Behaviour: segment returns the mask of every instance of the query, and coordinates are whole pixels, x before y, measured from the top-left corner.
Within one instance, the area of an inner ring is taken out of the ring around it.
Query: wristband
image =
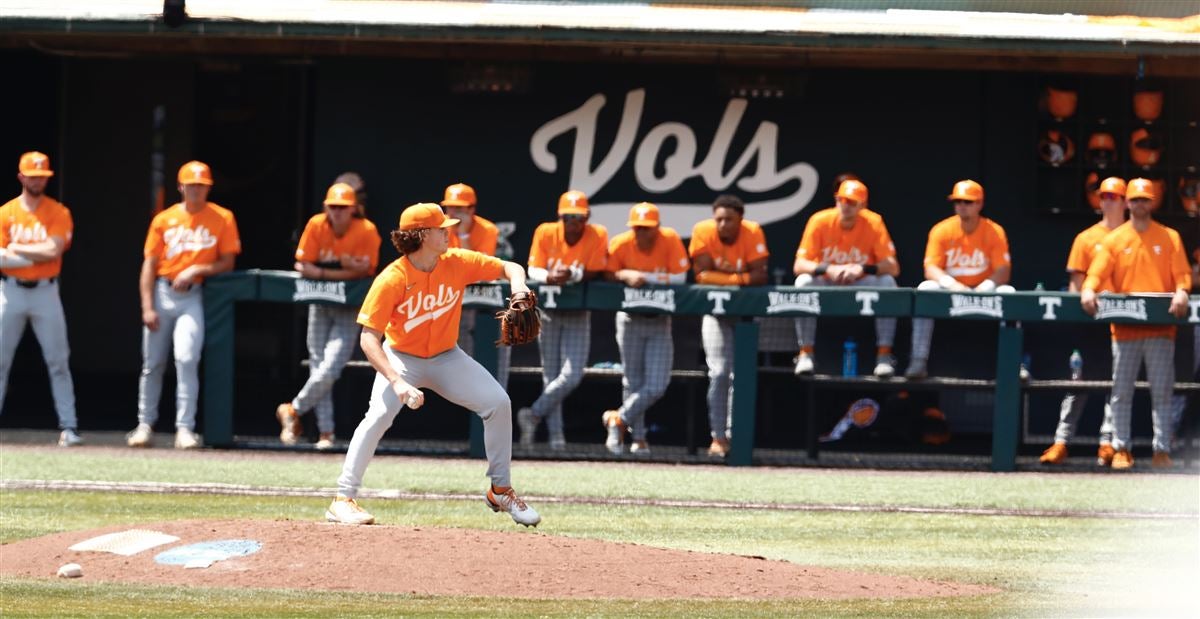
[[[940,286],[945,289],[949,289],[953,288],[957,281],[956,279],[948,274],[944,274],[938,278],[937,281]]]
[[[991,292],[995,290],[996,286],[995,282],[989,278],[990,279],[986,279],[977,286],[976,285],[976,290],[982,292]]]
[[[826,274],[829,265],[823,264],[818,264],[818,266],[814,269],[813,274],[815,276],[822,276]]]
[[[863,273],[869,275],[874,275],[878,274],[878,265],[874,264],[863,264],[862,267]]]

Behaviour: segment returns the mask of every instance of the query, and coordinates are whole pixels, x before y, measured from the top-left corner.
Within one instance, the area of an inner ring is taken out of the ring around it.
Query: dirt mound
[[[472,596],[498,595],[537,599],[570,598],[679,599],[707,598],[790,599],[903,598],[986,594],[996,591],[990,587],[809,567],[760,558],[663,549],[631,544],[561,537],[526,531],[501,532],[432,527],[352,526],[285,520],[190,520],[62,533],[0,546],[0,575],[51,578],[63,563],[81,563],[85,580],[220,587],[249,587]],[[190,544],[229,539],[251,539],[262,543],[260,552],[215,563],[201,570],[155,563],[157,553]],[[127,557],[108,553],[70,551],[67,547],[96,536],[136,528],[157,531],[180,537],[179,541]]]

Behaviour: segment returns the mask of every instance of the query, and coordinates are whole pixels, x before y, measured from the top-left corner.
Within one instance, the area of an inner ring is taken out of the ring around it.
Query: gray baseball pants
[[[630,429],[634,440],[641,441],[646,439],[645,411],[662,397],[668,387],[673,360],[673,341],[671,335],[672,322],[670,315],[634,315],[624,312],[617,312],[615,319],[616,337],[623,369],[623,403],[619,410],[622,420]]]
[[[478,314],[478,310],[464,308],[461,315],[459,331],[458,345],[470,356],[474,357],[474,328]],[[507,389],[512,350],[510,346],[497,346],[497,380],[502,387]]]
[[[934,327],[934,319],[914,317],[912,321],[912,327],[911,358],[927,360],[929,357]],[[939,282],[932,280],[927,280],[918,285],[918,290],[943,290]],[[1002,285],[995,288],[994,293],[1008,293],[1016,291],[1011,285]]]
[[[706,315],[702,319],[702,346],[705,352],[709,381],[707,393],[707,403],[709,412],[710,432],[713,439],[731,439],[730,417],[729,413],[733,395],[732,383],[733,375],[734,336],[735,318],[721,317]]]
[[[1117,451],[1130,448],[1132,444],[1131,428],[1132,403],[1137,375],[1144,359],[1151,395],[1151,406],[1153,426],[1153,447],[1155,451],[1169,452],[1171,440],[1170,409],[1174,380],[1174,339],[1157,337],[1132,340],[1116,340],[1112,341],[1113,361],[1113,388],[1111,396],[1111,403],[1113,418],[1113,448]]]
[[[814,277],[809,274],[802,274],[795,279],[795,287],[843,287],[847,288],[856,286],[871,287],[898,287],[894,277],[887,275],[866,275],[851,286],[836,285],[824,276]],[[815,344],[817,317],[800,317],[795,319],[795,325],[798,344],[801,349]],[[893,347],[896,330],[897,318],[880,317],[875,319],[877,347]]]
[[[545,419],[550,437],[561,436],[563,432],[563,401],[583,380],[590,344],[590,311],[543,311],[544,320],[538,340],[542,364],[544,391],[531,406],[533,414],[540,419]]]
[[[310,373],[306,382],[291,403],[298,414],[303,414],[310,410],[315,410],[318,432],[323,433],[333,433],[335,425],[334,420],[333,387],[353,354],[361,328],[356,322],[358,309],[345,307],[309,304],[306,341],[310,363]]]
[[[168,358],[173,348],[177,378],[176,399],[176,427],[194,430],[199,389],[199,365],[204,338],[203,287],[195,285],[185,292],[175,291],[166,279],[157,279],[154,291],[155,307],[159,317],[159,328],[154,332],[143,326],[143,364],[139,380],[138,422],[153,426],[158,418],[163,378]]]
[[[22,338],[27,324],[31,324],[48,370],[52,394],[60,429],[77,429],[77,423],[74,388],[69,366],[69,349],[64,311],[60,299],[58,282],[41,280],[35,288],[22,288],[10,278],[0,282],[0,412],[3,408],[8,380],[16,350]]]

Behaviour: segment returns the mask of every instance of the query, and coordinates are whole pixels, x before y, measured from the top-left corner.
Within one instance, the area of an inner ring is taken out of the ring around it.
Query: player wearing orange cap
[[[1125,202],[1126,184],[1122,178],[1108,177],[1101,182],[1098,189],[1098,197],[1102,215],[1102,220],[1076,235],[1066,264],[1069,277],[1068,291],[1076,293],[1080,291],[1099,244],[1109,233],[1124,223],[1126,206]],[[1074,435],[1078,420],[1087,402],[1087,392],[1067,393],[1062,401],[1060,409],[1060,420],[1056,430],[1054,442],[1040,457],[1040,463],[1059,464],[1065,462],[1067,455],[1067,444]],[[1112,446],[1112,407],[1106,402],[1103,421],[1101,425],[1097,458],[1098,465],[1107,466],[1111,464],[1114,453]],[[1100,286],[1103,291],[1111,288],[1110,284]]]
[[[1008,283],[1011,273],[1011,262],[1006,234],[999,224],[980,214],[984,204],[984,190],[980,184],[972,180],[963,180],[955,184],[948,200],[952,202],[956,214],[936,224],[930,231],[924,261],[925,281],[918,286],[918,290],[945,290],[1007,293],[1015,291]],[[904,375],[908,378],[924,378],[927,374],[927,365],[933,333],[934,323],[931,318],[913,318],[911,359]]]
[[[58,287],[63,253],[70,247],[73,233],[73,219],[67,207],[43,193],[53,173],[48,156],[35,151],[20,156],[17,178],[23,188],[21,194],[0,207],[0,410],[2,410],[12,361],[27,324],[31,323],[46,363],[60,429],[59,446],[69,447],[83,443],[77,432],[74,388],[69,366],[69,349],[65,318]]]
[[[673,357],[672,323],[670,314],[637,314],[619,311],[615,318],[616,335],[623,371],[623,399],[621,408],[604,412],[602,419],[607,431],[606,448],[613,454],[623,453],[626,429],[632,433],[631,453],[648,453],[644,417],[646,410],[661,398],[669,383]],[[631,229],[614,237],[611,242],[605,279],[622,282],[629,287],[638,288],[648,284],[685,284],[689,261],[681,239],[674,229],[660,226],[660,214],[656,205],[644,202],[635,205],[631,210],[627,224]]]
[[[149,447],[158,412],[163,376],[170,352],[173,348],[177,379],[176,398],[175,447],[181,449],[198,448],[201,439],[194,431],[199,387],[198,371],[204,336],[203,279],[232,270],[241,245],[235,218],[230,211],[207,200],[214,181],[209,166],[199,161],[192,161],[182,165],[176,177],[183,201],[160,212],[151,222],[144,246],[144,259],[139,280],[143,327],[143,363],[139,382],[138,425],[126,438],[130,447]]]
[[[794,266],[797,287],[825,286],[857,286],[896,287],[895,277],[900,273],[894,245],[881,216],[868,209],[868,189],[860,180],[846,180],[841,183],[835,196],[837,206],[819,211],[809,219],[797,251]],[[895,361],[892,350],[896,328],[896,318],[876,318],[877,355],[874,375],[881,377],[893,377]],[[813,350],[817,324],[815,316],[795,319],[796,332],[800,351],[794,371],[798,375],[814,373]]]
[[[518,411],[518,421],[521,431],[520,444],[525,447],[532,446],[537,427],[542,420],[546,420],[550,448],[556,450],[564,449],[566,445],[563,429],[562,402],[581,383],[590,345],[590,312],[547,309],[543,304],[542,309],[547,318],[539,335],[539,351],[542,363],[543,392],[530,407],[524,407]],[[602,274],[606,265],[608,238],[604,226],[587,223],[590,211],[587,195],[573,190],[561,194],[558,205],[559,221],[540,224],[535,231],[528,263],[530,279],[552,285],[570,285],[592,279]]]
[[[464,289],[469,284],[501,278],[509,280],[513,293],[528,292],[522,266],[468,250],[450,248],[449,228],[459,222],[446,216],[438,204],[416,204],[405,209],[390,240],[402,256],[386,267],[374,281],[357,318],[363,328],[359,343],[376,373],[367,413],[354,433],[338,483],[338,495],[325,513],[328,520],[348,524],[371,524],[375,519],[355,502],[365,472],[379,442],[403,406],[416,409],[424,404],[423,388],[431,389],[450,401],[477,413],[482,418],[490,484],[484,500],[492,510],[507,512],[519,525],[536,526],[541,520],[536,511],[518,498],[511,486],[510,473],[512,440],[511,399],[485,369],[456,345]]]
[[[1088,314],[1096,315],[1098,308],[1097,291],[1102,289],[1105,282],[1111,282],[1113,292],[1125,294],[1150,293],[1168,293],[1172,295],[1169,312],[1178,317],[1186,316],[1191,285],[1191,273],[1180,236],[1177,232],[1154,221],[1150,216],[1155,197],[1153,184],[1143,177],[1129,181],[1125,195],[1131,219],[1105,236],[1097,249],[1082,286],[1081,305]],[[1113,420],[1113,469],[1127,469],[1133,466],[1130,429],[1135,381],[1144,358],[1152,403],[1154,467],[1171,467],[1169,454],[1171,442],[1170,408],[1175,372],[1174,359],[1175,327],[1171,325],[1140,325],[1112,324],[1113,386],[1110,402]]]
[[[300,416],[315,409],[319,436],[315,447],[320,450],[332,449],[334,445],[334,412],[332,389],[354,350],[354,338],[360,332],[356,322],[357,308],[313,303],[309,305],[306,342],[310,358],[310,376],[293,400],[278,405],[276,415],[281,425],[280,439],[285,445],[295,444],[302,433]],[[358,216],[356,191],[348,184],[336,183],[327,190],[323,212],[311,217],[303,232],[296,250],[294,268],[303,278],[313,280],[351,280],[373,276],[376,270],[381,239],[375,225],[367,219]]]
[[[693,228],[689,249],[696,283],[720,285],[764,285],[767,281],[767,261],[769,256],[762,228],[756,223],[744,219],[745,206],[741,199],[732,195],[719,195],[713,205],[713,218],[699,222]],[[712,442],[707,454],[717,457],[725,457],[730,449],[729,403],[732,397],[732,379],[734,344],[734,319],[706,314],[702,319],[702,346],[705,352],[709,378],[707,401]]]

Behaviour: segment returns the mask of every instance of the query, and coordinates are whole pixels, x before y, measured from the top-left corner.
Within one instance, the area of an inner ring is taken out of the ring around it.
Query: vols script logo
[[[697,135],[692,128],[680,122],[663,122],[647,131],[634,151],[647,94],[644,88],[627,92],[617,132],[608,151],[593,170],[599,111],[606,105],[607,97],[596,93],[578,108],[547,122],[534,132],[530,141],[531,158],[539,170],[552,174],[558,170],[558,158],[549,151],[549,143],[568,133],[575,132],[568,186],[591,196],[597,195],[633,155],[633,172],[639,187],[652,194],[668,194],[689,179],[699,176],[713,193],[727,191],[734,185],[743,192],[753,194],[770,192],[790,182],[799,181],[793,194],[781,199],[747,203],[745,216],[764,225],[789,218],[807,206],[817,190],[818,173],[808,162],[796,162],[780,170],[777,158],[780,126],[770,121],[761,122],[744,150],[732,165],[728,167],[729,150],[748,104],[747,99],[737,98],[730,100],[713,136],[707,153],[699,159]],[[686,239],[695,223],[711,216],[711,204],[668,204],[654,200],[659,207],[661,225],[676,228]],[[630,203],[636,201],[631,198],[627,201],[615,203],[591,203],[591,220],[615,231],[624,227]],[[753,176],[742,176],[752,161],[755,165]],[[661,175],[655,164],[662,160]],[[660,156],[669,148],[673,149],[664,157]]]
[[[10,242],[15,243],[33,243],[47,240],[48,236],[46,228],[39,222],[35,222],[31,228],[24,225],[16,223],[11,224],[9,228],[9,234]]]
[[[1145,299],[1118,299],[1099,297],[1097,301],[1097,308],[1096,319],[1124,318],[1135,320],[1144,321],[1148,319],[1146,303]]]
[[[975,249],[971,254],[967,254],[960,248],[954,248],[945,252],[946,256],[946,272],[953,276],[968,276],[981,274],[987,269],[989,261],[986,255],[980,249]]]
[[[346,303],[346,292],[345,281],[319,281],[303,279],[297,279],[295,283],[295,289],[292,297],[293,301],[308,301],[319,300],[340,303]]]
[[[952,294],[949,315],[954,316],[978,315],[996,318],[1003,318],[1002,296],[989,296]]]
[[[205,226],[201,225],[193,229],[183,225],[169,228],[162,234],[166,248],[165,259],[169,259],[185,252],[196,252],[215,247],[217,243],[217,237],[210,232]]]
[[[842,251],[835,247],[825,247],[822,251],[822,259],[819,261],[831,264],[843,265],[850,264],[866,264],[868,261],[868,256],[856,247],[852,247],[847,251]]]
[[[646,289],[625,287],[624,292],[624,298],[621,305],[621,309],[644,308],[656,309],[668,312],[675,312],[675,289]]]
[[[495,285],[470,285],[465,288],[463,299],[463,304],[473,306],[481,306],[497,308],[502,308],[506,304],[500,287]]]
[[[821,311],[819,292],[768,292],[768,306],[766,310],[767,314],[774,314],[784,312],[801,312],[815,315],[819,315]]]
[[[456,303],[462,296],[462,291],[452,289],[444,284],[440,284],[436,294],[431,294],[419,291],[415,296],[410,296],[397,306],[396,312],[404,314],[408,317],[403,326],[405,332],[409,332],[420,325],[437,319],[454,308]]]

